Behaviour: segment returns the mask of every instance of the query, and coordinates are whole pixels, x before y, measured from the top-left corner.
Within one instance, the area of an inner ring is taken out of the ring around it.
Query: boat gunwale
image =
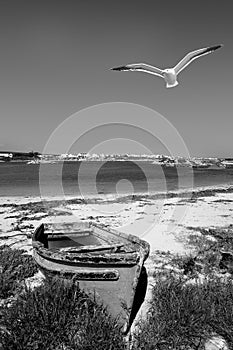
[[[53,275],[58,275],[64,277],[64,278],[69,277],[73,279],[73,280],[82,281],[110,281],[110,282],[119,280],[120,275],[118,270],[115,268],[109,267],[100,269],[97,267],[92,267],[91,270],[87,266],[85,270],[82,266],[82,269],[75,271],[73,270],[69,270],[69,268],[63,270],[58,267],[53,265],[50,266],[46,265],[47,261],[44,257],[39,255],[40,254],[36,254],[36,256],[34,255],[35,261],[36,259],[37,264],[39,264],[41,269],[46,271],[46,273]],[[57,264],[57,262],[53,263]]]
[[[33,234],[32,241],[33,249],[38,252],[39,255],[51,261],[57,262],[61,264],[78,266],[79,265],[119,265],[136,265],[140,262],[140,266],[146,260],[149,254],[150,247],[147,242],[135,236],[118,231],[99,224],[88,223],[89,227],[93,226],[95,228],[105,231],[109,232],[113,235],[127,240],[133,244],[137,244],[139,246],[137,251],[131,252],[102,253],[94,255],[90,253],[81,253],[83,252],[72,253],[58,250],[54,252],[52,249],[44,247],[44,244],[36,239],[35,235],[38,230],[43,224],[42,224],[35,230]]]
[[[150,247],[149,243],[142,239],[134,235],[122,232],[119,231],[111,228],[111,229],[105,225],[101,224],[97,224],[92,222],[91,224],[90,222],[90,228],[91,226],[99,228],[104,231],[110,231],[111,233],[112,234],[118,237],[121,237],[133,243],[134,245],[135,243],[137,244],[145,250],[146,258],[148,257],[150,249]]]
[[[94,266],[94,265],[99,266],[103,265],[114,266],[124,266],[128,265],[133,266],[138,264],[140,260],[140,253],[122,253],[106,254],[106,253],[98,255],[94,255],[86,253],[80,253],[78,254],[62,252],[54,252],[47,248],[44,248],[42,243],[37,243],[33,245],[34,250],[41,256],[46,259],[60,264],[62,265],[83,266],[89,265]]]

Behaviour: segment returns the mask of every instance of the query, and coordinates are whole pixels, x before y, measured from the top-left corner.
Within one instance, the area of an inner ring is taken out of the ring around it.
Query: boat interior
[[[78,223],[73,224],[45,224],[41,224],[36,230],[34,234],[33,240],[42,243],[45,248],[56,251],[88,253],[89,252],[96,254],[111,252],[120,253],[135,252],[135,247],[130,241],[125,238],[116,236],[108,230],[104,230],[98,227],[93,226],[86,223]]]

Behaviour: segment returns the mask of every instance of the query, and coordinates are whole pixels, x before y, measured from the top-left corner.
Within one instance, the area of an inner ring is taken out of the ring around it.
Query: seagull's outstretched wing
[[[224,45],[216,45],[218,46],[214,46],[196,50],[189,53],[174,67],[176,74],[178,74],[187,66],[194,60],[201,56],[206,55],[213,52],[218,49],[222,47]]]
[[[133,64],[126,64],[128,65],[112,68],[111,69],[111,70],[120,71],[140,71],[158,76],[163,77],[163,70],[160,69],[156,67],[149,65],[145,63],[135,63]]]

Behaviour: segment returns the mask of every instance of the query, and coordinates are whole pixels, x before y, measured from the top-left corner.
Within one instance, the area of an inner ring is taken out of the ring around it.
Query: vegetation
[[[125,345],[123,338],[116,320],[112,320],[103,307],[96,304],[92,301],[72,282],[68,283],[61,280],[53,280],[43,284],[39,287],[32,290],[28,288],[17,299],[10,307],[5,307],[2,311],[2,317],[0,331],[0,336],[3,350],[28,350],[26,349],[55,350],[63,349],[72,350],[89,350],[124,349]]]
[[[203,344],[214,332],[223,337],[227,342],[229,349],[233,347],[233,286],[231,274],[219,274],[219,249],[232,249],[232,242],[229,230],[224,233],[207,231],[201,236],[193,236],[194,243],[201,248],[195,255],[186,257],[174,256],[170,253],[157,252],[157,266],[154,275],[154,284],[151,300],[146,319],[139,320],[132,341],[131,350],[184,350],[191,350],[203,349]],[[28,350],[32,349],[49,350],[123,350],[127,348],[124,338],[116,320],[112,318],[102,306],[95,303],[72,282],[55,279],[49,282],[45,281],[41,286],[33,289],[20,287],[24,279],[33,275],[37,270],[32,257],[26,255],[23,250],[13,250],[4,245],[0,250],[0,299],[15,296],[14,301],[0,305],[0,350]],[[209,239],[210,234],[214,235],[215,241]]]
[[[156,268],[154,276],[154,284],[152,298],[146,320],[139,320],[137,333],[135,335],[135,340],[133,350],[140,349],[150,350],[155,349],[161,350],[166,349],[178,350],[187,349],[203,349],[203,344],[212,334],[217,334],[225,339],[228,345],[229,349],[233,349],[233,294],[232,267],[228,268],[228,274],[222,273],[220,269],[221,254],[221,250],[232,251],[233,247],[232,230],[232,226],[224,229],[208,229],[196,228],[197,234],[189,235],[187,245],[196,248],[196,253],[192,255],[182,256],[175,256],[170,253],[162,253],[156,252],[154,259]]]
[[[9,247],[5,245],[0,247],[0,299],[4,299],[14,295],[18,290],[21,286],[21,282],[27,278],[33,276],[38,270],[36,265],[32,256],[27,255],[24,250],[14,250]]]
[[[158,278],[153,289],[153,295],[148,314],[147,319],[138,323],[138,330],[135,336],[135,340],[134,349],[146,350],[189,349],[201,349],[203,346],[203,341],[214,333],[216,333],[227,341],[229,348],[233,348],[233,302],[233,287],[232,280],[229,279],[224,282],[218,278],[205,279],[202,283],[187,283],[187,279],[175,276],[171,273],[162,279]]]

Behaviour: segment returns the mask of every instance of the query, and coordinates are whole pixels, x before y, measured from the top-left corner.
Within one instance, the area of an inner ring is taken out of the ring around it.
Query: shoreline
[[[213,191],[213,193],[220,192],[233,192],[233,184],[221,184],[222,185],[199,186],[201,187],[185,188],[176,190],[164,191],[158,191],[155,193],[151,193],[139,192],[131,194],[130,193],[120,194],[88,194],[84,196],[80,194],[80,195],[58,195],[43,196],[39,195],[25,196],[13,196],[0,195],[0,205],[5,201],[9,202],[16,201],[20,201],[25,202],[26,200],[41,201],[61,201],[65,199],[70,200],[75,200],[92,201],[114,201],[128,199],[139,199],[145,197],[149,199],[161,199],[173,196],[174,197],[178,197],[182,195],[190,195],[193,193],[198,193],[204,191]]]

